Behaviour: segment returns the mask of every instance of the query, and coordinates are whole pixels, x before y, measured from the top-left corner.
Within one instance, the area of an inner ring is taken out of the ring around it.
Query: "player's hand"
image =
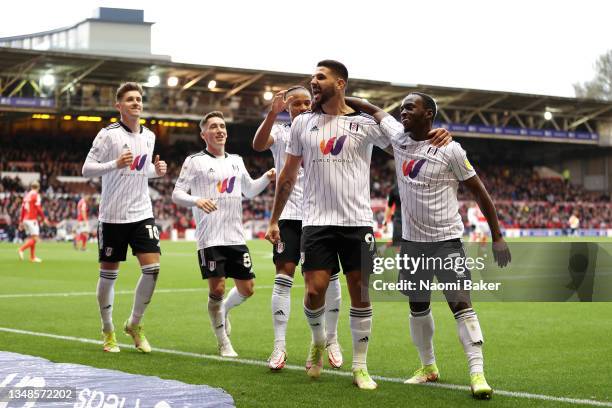
[[[452,140],[452,136],[450,132],[446,129],[442,128],[437,128],[431,130],[428,134],[434,136],[430,139],[430,143],[435,147],[442,147],[448,145]]]
[[[153,163],[155,167],[156,174],[160,177],[164,176],[166,174],[167,170],[167,165],[165,161],[160,161],[160,156],[156,155]]]
[[[207,214],[217,210],[217,207],[214,201],[210,199],[201,198],[196,201],[196,206]]]
[[[274,245],[276,245],[280,240],[280,232],[279,228],[278,223],[270,223],[270,224],[267,231],[265,235],[265,238]]]
[[[276,172],[275,168],[272,168],[265,173],[268,178],[270,181],[274,181],[276,178]]]
[[[285,100],[286,92],[288,91],[284,90],[277,93],[274,97],[272,101],[271,107],[270,109],[273,114],[278,114],[286,109],[288,105],[292,102],[295,97],[291,96]]]
[[[18,225],[18,229],[19,231],[23,231],[24,227],[24,225],[21,221]]]
[[[133,161],[134,158],[132,152],[128,150],[127,150],[123,152],[122,153],[116,161],[117,165],[117,168],[120,169],[131,165]]]
[[[494,259],[497,264],[502,268],[508,265],[511,261],[511,254],[507,245],[507,244],[503,238],[501,238],[493,242],[492,247]]]

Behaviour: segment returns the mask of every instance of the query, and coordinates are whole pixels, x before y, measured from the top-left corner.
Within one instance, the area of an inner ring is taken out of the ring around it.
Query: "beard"
[[[312,101],[311,109],[313,112],[317,111],[321,111],[322,113],[322,106],[327,102],[333,97],[335,96],[335,94],[334,89],[329,89],[327,90],[321,89],[318,98],[318,100],[315,96]]]

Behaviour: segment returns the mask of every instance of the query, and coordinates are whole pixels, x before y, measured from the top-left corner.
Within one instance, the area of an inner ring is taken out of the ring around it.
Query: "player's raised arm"
[[[498,265],[502,267],[506,266],[511,260],[511,255],[506,243],[502,235],[496,210],[493,202],[490,196],[478,175],[475,175],[463,181],[464,185],[468,188],[475,198],[480,209],[487,220],[491,232],[493,243],[493,254]]]
[[[347,105],[357,111],[361,111],[371,116],[375,119],[377,123],[381,123],[385,117],[390,116],[387,112],[377,106],[370,103],[363,99],[355,97],[345,97],[345,101]]]
[[[272,213],[270,223],[266,237],[270,242],[275,243],[280,239],[280,234],[278,226],[278,222],[283,210],[297,180],[299,170],[301,166],[302,158],[301,156],[297,156],[287,153],[285,163],[277,179],[275,195]]]
[[[274,97],[268,113],[256,132],[252,143],[253,149],[259,152],[262,152],[268,149],[274,143],[274,139],[271,134],[272,128],[276,120],[278,114],[287,108],[288,105],[294,97],[292,96],[286,99],[285,98],[287,91],[285,90],[277,93]]]
[[[241,162],[242,172],[242,192],[244,196],[248,198],[252,198],[256,196],[261,193],[276,176],[275,169],[273,168],[269,170],[263,175],[259,178],[254,180],[250,176],[244,165],[244,162]]]

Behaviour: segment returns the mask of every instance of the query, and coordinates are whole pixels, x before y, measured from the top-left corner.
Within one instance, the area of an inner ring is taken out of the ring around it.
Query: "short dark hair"
[[[418,92],[411,92],[409,95],[411,94],[420,96],[423,101],[424,105],[426,109],[431,109],[432,111],[432,123],[435,119],[437,114],[437,104],[433,98],[429,95],[424,93]]]
[[[119,87],[116,92],[116,101],[120,101],[125,94],[130,91],[138,91],[141,95],[142,96],[144,94],[143,89],[138,83],[132,82],[126,82],[119,86]]]
[[[296,86],[291,86],[291,87],[287,89],[286,94],[288,94],[293,91],[298,90],[303,90],[309,94],[310,94],[310,92],[305,86],[299,85],[294,85]]]
[[[219,111],[212,111],[206,114],[205,114],[199,125],[201,130],[203,131],[205,127],[208,120],[214,117],[216,117],[220,118],[225,121],[225,119],[223,113]]]
[[[332,60],[323,60],[317,63],[317,67],[325,67],[329,69],[337,76],[341,78],[348,83],[348,71],[345,65],[338,61]]]

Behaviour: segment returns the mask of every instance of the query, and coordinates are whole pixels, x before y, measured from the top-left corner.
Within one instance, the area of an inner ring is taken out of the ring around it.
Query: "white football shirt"
[[[369,116],[358,113],[342,116],[311,112],[306,112],[295,118],[291,126],[290,139],[286,152],[293,155],[302,157],[304,170],[303,201],[303,226],[321,226],[325,225],[344,226],[372,226],[373,219],[370,201],[370,164],[373,145],[383,148],[389,145],[389,139],[382,131],[380,126]]]
[[[243,160],[239,155],[227,154],[223,157],[215,157],[205,149],[204,151],[187,157],[184,163],[173,194],[174,201],[182,205],[191,206],[196,224],[196,235],[198,242],[198,250],[214,246],[245,245],[242,217],[242,196],[252,197],[262,192],[269,183],[266,175],[256,180],[252,179],[246,169]],[[195,202],[200,198],[213,199],[218,209],[208,214],[196,207]],[[181,192],[187,201],[175,199],[177,192]]]
[[[148,179],[152,164],[152,158],[155,142],[155,134],[143,126],[140,127],[140,133],[132,133],[130,129],[120,121],[105,128],[101,129],[95,139],[87,157],[101,163],[116,160],[122,153],[124,149],[129,149],[134,157],[133,163],[129,166],[111,171],[102,176],[102,190],[99,211],[99,221],[107,223],[131,223],[154,217],[148,187]]]
[[[278,177],[284,165],[286,156],[286,151],[290,136],[291,124],[279,124],[275,123],[271,130],[271,135],[273,139],[273,143],[270,147],[274,160],[274,164],[276,171],[276,176]],[[298,220],[302,220],[303,183],[304,169],[300,167],[297,180],[284,208],[279,219]]]
[[[441,148],[432,147],[429,140],[416,141],[403,131],[403,127],[394,119],[387,119],[382,127],[392,140],[397,177],[402,205],[402,237],[407,240],[421,242],[438,242],[462,237],[464,229],[457,198],[457,190],[459,182],[471,178],[476,174],[460,144],[454,141]]]

